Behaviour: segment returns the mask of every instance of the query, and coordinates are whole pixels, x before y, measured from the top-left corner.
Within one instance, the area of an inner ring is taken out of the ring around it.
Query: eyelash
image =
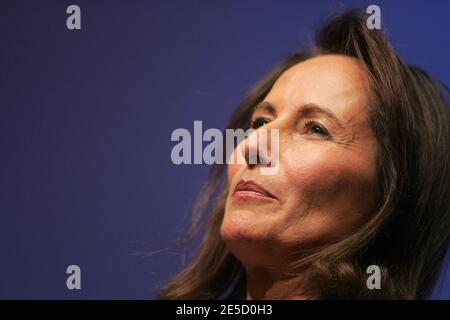
[[[317,130],[318,127],[320,129],[320,133],[313,133],[324,137],[326,139],[331,139],[331,136],[328,130],[319,123],[315,121],[311,120],[308,120],[305,124],[305,126],[309,128],[310,131],[314,126]]]
[[[331,136],[329,132],[324,126],[317,122],[312,120],[307,120],[309,121],[306,121],[305,125],[309,130],[310,132],[313,128],[315,129],[319,129],[319,132],[315,132],[311,134],[313,134],[322,136],[325,139],[331,139]],[[270,120],[266,118],[262,117],[260,117],[250,121],[250,128],[255,129],[255,130],[266,124],[270,122]],[[262,121],[265,121],[265,123],[261,124]]]
[[[259,128],[265,124],[258,125],[257,124],[259,120],[263,120],[268,122],[264,123],[266,124],[270,122],[270,120],[266,118],[262,117],[259,117],[255,119],[250,121],[250,128],[255,129],[255,130]]]

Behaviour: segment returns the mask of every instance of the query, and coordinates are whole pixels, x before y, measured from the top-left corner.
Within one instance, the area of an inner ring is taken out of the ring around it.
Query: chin
[[[274,261],[279,261],[277,256],[280,251],[275,239],[267,232],[271,230],[264,230],[258,229],[254,226],[225,220],[221,228],[221,235],[222,239],[232,254],[247,267],[252,266],[264,266],[268,267],[274,263]],[[271,250],[270,248],[273,248],[277,250]]]
[[[234,242],[241,243],[241,242],[252,243],[258,241],[257,236],[256,238],[254,227],[252,231],[252,226],[247,224],[243,221],[230,221],[230,219],[226,219],[223,223],[221,227],[221,236],[225,243],[236,243]]]

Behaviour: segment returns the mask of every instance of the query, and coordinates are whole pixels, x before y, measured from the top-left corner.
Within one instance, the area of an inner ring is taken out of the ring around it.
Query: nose
[[[269,138],[270,134],[270,130],[264,127],[256,130],[251,134],[247,138],[244,142],[244,146],[241,150],[244,158],[248,167],[251,168],[258,166],[264,166],[271,167],[271,157],[269,157],[269,153],[271,153],[272,139]]]

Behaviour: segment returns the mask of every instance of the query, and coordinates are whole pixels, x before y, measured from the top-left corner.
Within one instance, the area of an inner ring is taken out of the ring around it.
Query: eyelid
[[[333,138],[330,132],[324,125],[319,122],[315,120],[310,119],[305,121],[305,126],[309,127],[312,125],[317,125],[323,132],[323,136],[327,137],[329,139]]]
[[[266,120],[267,122],[271,122],[272,120],[266,117],[260,116],[258,117],[252,117],[250,121],[249,127],[252,128],[254,128],[254,125],[256,121],[262,119],[262,120]]]
[[[304,124],[306,127],[310,127],[311,125],[315,125],[319,127],[323,132],[322,134],[318,134],[324,137],[324,138],[329,140],[333,137],[332,135],[326,126],[316,120],[310,119],[303,119],[305,120]],[[273,120],[266,116],[252,116],[249,125],[250,128],[255,128],[255,122],[261,119],[261,120],[269,122],[273,121]],[[264,126],[262,125],[257,128]]]

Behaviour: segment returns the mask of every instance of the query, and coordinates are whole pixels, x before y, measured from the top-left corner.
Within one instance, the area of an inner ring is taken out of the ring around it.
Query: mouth
[[[274,195],[253,181],[250,180],[246,181],[244,180],[240,180],[237,184],[234,191],[233,195],[234,197],[245,198],[260,198],[273,199],[277,199]]]

